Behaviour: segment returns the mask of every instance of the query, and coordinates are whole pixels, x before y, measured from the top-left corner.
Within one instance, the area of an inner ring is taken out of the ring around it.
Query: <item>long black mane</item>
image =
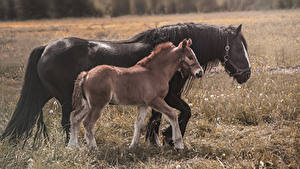
[[[125,43],[139,42],[151,44],[153,47],[160,43],[170,41],[177,45],[185,38],[192,38],[193,44],[191,47],[195,53],[200,63],[204,70],[208,70],[212,67],[217,66],[219,57],[224,54],[224,48],[226,41],[226,37],[230,32],[229,28],[223,27],[219,27],[212,25],[205,24],[185,23],[180,23],[173,25],[168,25],[153,29],[142,32],[130,39],[125,41],[119,41]]]
[[[229,35],[234,32],[234,27],[229,27],[227,28],[222,26],[220,27],[213,25],[204,24],[198,23],[180,23],[173,25],[168,25],[153,29],[148,30],[140,33],[128,40],[121,42],[124,43],[131,43],[138,42],[150,44],[153,47],[161,43],[170,41],[177,45],[185,38],[192,38],[193,44],[191,47],[195,53],[197,57],[199,62],[205,71],[209,71],[213,67],[217,66],[221,57],[224,56],[225,52],[224,48],[226,44],[226,41]],[[180,90],[180,94],[187,95],[192,87],[193,82],[193,78],[190,76],[185,76],[183,81],[185,81],[185,87]],[[247,49],[246,43],[244,39],[244,43]]]

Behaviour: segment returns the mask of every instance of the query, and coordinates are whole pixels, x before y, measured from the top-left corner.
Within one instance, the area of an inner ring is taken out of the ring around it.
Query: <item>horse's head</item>
[[[248,57],[247,45],[245,40],[241,32],[242,26],[243,25],[240,25],[236,28],[231,26],[225,29],[227,33],[226,42],[224,46],[224,54],[225,55],[221,56],[220,60],[226,71],[229,75],[234,77],[239,84],[243,83],[247,81],[250,77],[251,73],[251,68],[250,63]]]
[[[181,64],[180,68],[183,69],[188,72],[192,74],[194,77],[201,78],[203,74],[203,69],[200,65],[195,54],[191,48],[190,47],[192,44],[192,40],[190,39],[184,39],[178,46],[179,50],[181,50],[183,54],[180,56],[182,56],[181,60]]]

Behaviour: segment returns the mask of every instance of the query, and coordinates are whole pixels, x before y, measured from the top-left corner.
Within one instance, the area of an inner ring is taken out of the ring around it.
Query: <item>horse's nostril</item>
[[[251,72],[247,72],[246,74],[246,78],[249,79],[251,74]]]

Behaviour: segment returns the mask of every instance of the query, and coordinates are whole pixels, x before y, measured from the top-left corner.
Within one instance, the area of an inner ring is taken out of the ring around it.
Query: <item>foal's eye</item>
[[[190,54],[188,57],[189,60],[193,60],[193,58]]]

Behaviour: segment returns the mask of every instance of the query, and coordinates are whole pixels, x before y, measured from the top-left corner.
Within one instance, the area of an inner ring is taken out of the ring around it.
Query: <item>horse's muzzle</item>
[[[246,71],[239,75],[234,76],[234,77],[239,84],[245,83],[250,77],[251,75],[251,70],[249,69],[250,70]]]

